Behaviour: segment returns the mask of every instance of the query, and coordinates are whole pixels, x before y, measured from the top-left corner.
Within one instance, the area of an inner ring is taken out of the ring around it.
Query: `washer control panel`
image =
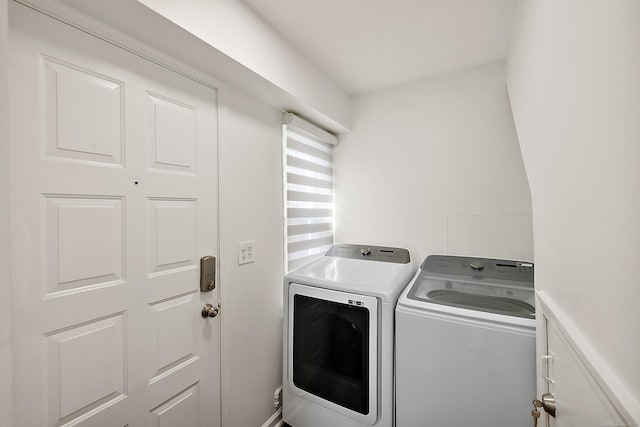
[[[342,258],[347,258],[365,260],[384,262],[406,264],[410,262],[410,255],[408,249],[389,247],[352,244],[335,244],[326,252],[325,256],[330,256]]]
[[[431,255],[424,260],[421,266],[422,272],[443,275],[447,275],[466,276],[474,280],[495,279],[508,281],[527,282],[533,283],[534,275],[534,264],[530,262],[498,259],[478,258],[444,255]]]

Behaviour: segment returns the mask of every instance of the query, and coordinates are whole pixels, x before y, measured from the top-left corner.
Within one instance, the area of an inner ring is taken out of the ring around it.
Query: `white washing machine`
[[[401,295],[396,310],[396,427],[515,427],[531,425],[531,403],[536,394],[535,357],[535,319],[533,277],[533,264],[528,262],[433,255],[426,258],[412,281]]]
[[[324,256],[287,274],[284,281],[283,400],[283,421],[294,427],[357,427],[368,426],[391,427],[393,422],[393,352],[394,308],[398,297],[414,273],[407,249],[355,245],[334,245]]]

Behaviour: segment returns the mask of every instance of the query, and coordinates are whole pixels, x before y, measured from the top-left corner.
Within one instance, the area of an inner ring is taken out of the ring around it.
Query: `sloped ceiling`
[[[511,26],[518,0],[322,0],[318,1],[298,0],[243,0],[295,46],[324,73],[349,95],[375,91],[411,81],[504,59],[507,53]]]

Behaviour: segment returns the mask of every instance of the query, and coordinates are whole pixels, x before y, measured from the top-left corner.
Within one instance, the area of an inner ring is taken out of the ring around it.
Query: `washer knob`
[[[360,250],[361,255],[366,256],[370,255],[371,253],[371,252],[370,248],[364,248]]]
[[[478,271],[479,271],[483,270],[485,266],[484,263],[483,263],[479,261],[474,261],[470,263],[470,266],[473,270]]]

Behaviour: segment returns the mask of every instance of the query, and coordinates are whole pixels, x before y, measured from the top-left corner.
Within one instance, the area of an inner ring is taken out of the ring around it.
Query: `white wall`
[[[597,365],[608,382],[621,385],[615,391],[630,404],[628,410],[640,420],[640,341],[638,337],[640,290],[638,268],[640,252],[640,3],[636,0],[597,1],[567,0],[526,0],[521,7],[508,60],[508,85],[515,122],[532,191],[537,288],[559,307],[593,349],[589,354],[591,361],[603,361]]]
[[[202,68],[228,83],[273,105],[280,103],[279,107],[290,109],[321,123],[337,132],[346,132],[349,126],[349,100],[347,95],[328,79],[287,40],[262,20],[246,3],[236,0],[184,0],[179,2],[171,0],[111,0],[107,2],[87,2],[83,0],[60,0],[72,7],[144,41],[194,65]],[[50,0],[31,0],[49,6]],[[189,49],[183,49],[188,43]]]
[[[319,71],[288,41],[268,25],[244,2],[236,0],[186,0],[182,1],[162,0],[120,0],[98,1],[72,0],[28,0],[29,4],[47,11],[52,16],[98,33],[105,38],[149,54],[149,46],[159,50],[150,56],[167,64],[179,63],[178,68],[184,69],[184,64],[201,70],[277,108],[289,110],[319,123],[337,133],[347,132],[349,128],[349,97]]]
[[[335,112],[338,118],[348,117],[348,97],[310,63],[292,44],[266,23],[246,3],[236,0],[183,0],[179,2],[171,0],[137,0],[203,40],[230,57],[287,91],[300,98],[309,100],[318,110]]]
[[[352,131],[335,150],[336,238],[337,242],[390,245],[409,248],[414,262],[419,263],[428,254],[449,253],[531,260],[533,256],[530,195],[506,93],[504,63],[500,62],[452,74],[427,79],[375,93],[355,97],[352,102]]]
[[[7,14],[7,0],[0,0],[0,426],[10,426],[11,414],[11,389],[12,385],[11,354],[10,294],[9,276],[9,221],[8,217],[9,183],[8,171],[9,167],[8,120],[8,104],[7,33],[8,29]]]
[[[222,383],[223,426],[261,426],[273,413],[273,392],[282,382],[282,285],[284,259],[282,181],[282,153],[281,112],[229,87],[220,90],[221,113],[220,128],[221,216],[222,332]],[[238,266],[238,242],[255,240],[254,252],[255,262]]]

